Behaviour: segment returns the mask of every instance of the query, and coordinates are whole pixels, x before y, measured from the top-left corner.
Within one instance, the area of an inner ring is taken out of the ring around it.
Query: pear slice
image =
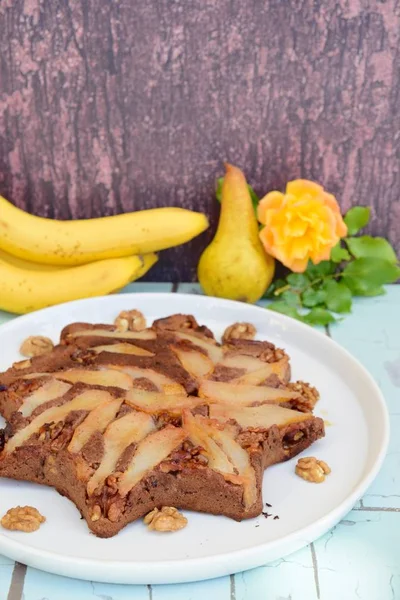
[[[154,353],[129,343],[118,343],[114,344],[106,345],[101,345],[90,348],[97,353],[106,352],[142,356],[152,357],[155,356]]]
[[[44,373],[34,373],[24,376],[24,379],[32,379],[47,376],[56,379],[73,383],[83,383],[89,385],[97,385],[107,387],[115,387],[127,390],[133,387],[132,379],[126,374],[116,371],[113,369],[89,370],[83,369],[72,369],[63,371]]]
[[[104,450],[102,459],[98,468],[89,481],[87,485],[87,492],[90,497],[100,485],[103,484],[106,478],[115,471],[119,459],[127,447],[134,443],[138,443],[149,434],[155,430],[155,425],[151,416],[145,414],[140,412],[133,411],[111,423],[107,428],[103,436],[104,444]]]
[[[101,337],[105,338],[126,339],[152,340],[157,338],[156,332],[148,329],[146,330],[136,332],[134,331],[118,332],[117,330],[97,329],[86,329],[68,333],[68,337],[76,338],[77,337]]]
[[[178,428],[171,426],[166,427],[149,435],[142,441],[139,444],[129,466],[119,479],[118,486],[120,495],[124,497],[139,483],[146,474],[157,466],[171,454],[175,449],[181,445],[187,436],[187,434],[182,428]]]
[[[258,358],[243,354],[236,354],[229,356],[229,355],[224,357],[219,364],[219,365],[230,368],[243,369],[247,372],[252,372],[261,369],[265,366],[265,362]]]
[[[227,430],[221,430],[208,424],[207,419],[197,416],[196,418],[203,426],[214,441],[218,443],[229,459],[240,476],[236,481],[242,483],[243,487],[243,500],[246,508],[250,508],[257,500],[257,490],[255,472],[251,464],[249,455]],[[232,483],[236,483],[233,479]]]
[[[239,377],[232,379],[230,383],[256,385],[263,383],[266,379],[272,375],[277,375],[282,382],[286,382],[288,378],[289,360],[287,356],[273,363],[263,363],[263,366],[259,369],[247,373]]]
[[[68,452],[77,454],[89,440],[93,433],[98,432],[103,433],[110,422],[114,420],[123,401],[121,398],[111,400],[108,399],[91,411],[82,423],[75,429],[74,434],[68,447]]]
[[[58,407],[53,407],[46,410],[33,419],[27,426],[19,430],[5,445],[3,451],[5,453],[11,453],[18,447],[24,444],[33,435],[39,432],[40,428],[47,423],[57,423],[64,420],[69,413],[73,411],[90,411],[106,401],[113,398],[108,392],[101,390],[88,390],[77,396],[70,401]]]
[[[287,390],[265,386],[245,385],[240,385],[229,382],[222,382],[203,380],[199,386],[198,395],[203,398],[207,399],[207,402],[227,404],[235,406],[248,406],[267,403],[274,404],[278,404],[299,398],[299,393]]]
[[[222,360],[223,356],[223,350],[221,347],[206,341],[203,339],[196,336],[181,332],[174,332],[174,334],[177,338],[189,341],[194,344],[206,351],[211,361],[216,364]]]
[[[214,440],[209,436],[207,431],[202,427],[202,423],[200,419],[192,415],[190,411],[186,410],[183,414],[183,426],[189,438],[194,445],[204,447],[208,460],[208,466],[212,469],[217,471],[222,474],[229,474],[234,475],[235,473],[233,466],[224,452]]]
[[[241,407],[235,408],[227,405],[213,404],[209,410],[210,418],[215,418],[222,422],[234,419],[243,429],[254,428],[266,430],[275,425],[281,427],[298,422],[302,422],[314,418],[312,414],[297,411],[274,405],[267,404],[251,407]]]
[[[63,381],[59,381],[55,379],[49,379],[40,387],[24,399],[22,404],[18,410],[24,417],[29,417],[37,407],[48,402],[64,395],[73,386]]]
[[[157,414],[163,412],[167,412],[173,414],[180,415],[184,409],[191,409],[200,404],[204,403],[204,401],[198,397],[182,395],[167,395],[159,392],[147,391],[138,389],[134,389],[126,393],[125,402],[134,408],[145,412],[149,414]]]
[[[177,394],[178,395],[186,395],[186,391],[184,387],[172,379],[158,372],[148,368],[141,368],[132,366],[118,365],[109,364],[107,368],[121,372],[127,375],[132,379],[146,378],[156,386],[158,390],[166,394],[171,395]]]
[[[171,346],[171,350],[175,353],[185,370],[195,378],[201,378],[210,374],[214,369],[214,365],[210,358],[202,353],[194,350],[189,350],[183,349],[177,346]]]

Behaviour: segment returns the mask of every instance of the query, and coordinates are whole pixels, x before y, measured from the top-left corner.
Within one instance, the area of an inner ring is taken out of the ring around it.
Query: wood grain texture
[[[223,159],[243,167],[258,193],[283,188],[286,181],[300,176],[315,179],[336,195],[345,211],[353,204],[369,205],[374,209],[370,232],[387,236],[400,252],[400,0],[246,0],[0,0],[0,192],[21,207],[40,215],[62,218],[94,217],[154,206],[179,205],[208,212],[215,227],[218,210],[213,193],[215,177],[221,173]],[[166,251],[149,276],[155,280],[193,280],[199,253],[212,234],[212,229],[183,250]]]

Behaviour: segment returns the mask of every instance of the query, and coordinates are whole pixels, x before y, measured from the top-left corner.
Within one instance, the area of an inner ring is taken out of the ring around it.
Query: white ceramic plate
[[[263,500],[273,506],[266,510],[280,519],[260,517],[238,523],[227,518],[187,513],[189,524],[184,530],[171,534],[150,533],[141,522],[132,523],[114,538],[100,539],[91,534],[74,505],[51,489],[33,484],[0,479],[0,515],[12,506],[28,504],[37,507],[47,518],[46,524],[30,535],[2,530],[0,534],[0,553],[28,565],[62,575],[105,582],[146,584],[173,583],[212,578],[252,568],[292,553],[326,532],[348,512],[374,479],[382,463],[388,443],[389,427],[385,402],[377,386],[368,373],[352,356],[326,336],[292,319],[254,306],[199,296],[172,294],[130,294],[84,300],[58,306],[22,317],[0,327],[0,370],[6,369],[12,361],[20,359],[18,348],[26,336],[41,334],[57,340],[62,327],[73,321],[112,322],[120,310],[136,308],[144,312],[149,321],[175,313],[190,313],[220,336],[226,326],[236,321],[249,321],[256,325],[259,339],[266,339],[286,349],[291,357],[293,377],[309,381],[320,390],[321,398],[315,412],[329,422],[325,437],[304,454],[324,459],[333,471],[322,485],[309,484],[294,474],[295,459],[268,469],[264,475]]]

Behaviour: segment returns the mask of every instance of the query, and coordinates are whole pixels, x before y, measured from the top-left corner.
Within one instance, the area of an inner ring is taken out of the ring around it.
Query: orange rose
[[[325,192],[323,187],[311,181],[298,179],[288,183],[285,194],[275,191],[268,193],[260,202],[257,210],[258,220],[265,226],[260,232],[260,238],[267,253],[276,258],[294,272],[304,272],[310,259],[315,264],[330,258],[331,250],[347,232],[347,228],[341,216],[340,209],[334,196]]]

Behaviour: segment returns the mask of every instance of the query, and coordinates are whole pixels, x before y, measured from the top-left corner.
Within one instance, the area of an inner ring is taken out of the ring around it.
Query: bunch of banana
[[[0,309],[21,314],[56,304],[76,299],[104,295],[117,291],[129,283],[143,276],[157,260],[155,252],[187,242],[204,231],[208,226],[206,215],[179,208],[159,208],[88,220],[60,221],[33,216],[19,209],[0,196]]]

